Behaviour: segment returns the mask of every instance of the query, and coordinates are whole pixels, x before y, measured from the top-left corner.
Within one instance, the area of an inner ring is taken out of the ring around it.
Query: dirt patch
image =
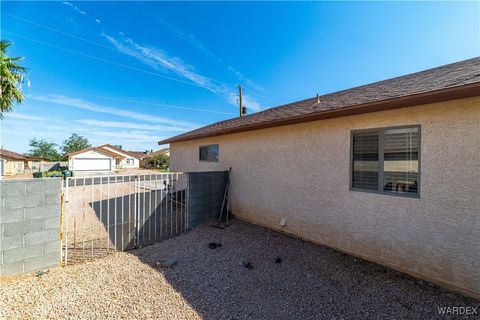
[[[232,227],[223,230],[204,225],[178,237],[137,250],[117,254],[89,263],[53,270],[42,276],[28,275],[1,282],[0,289],[0,318],[13,319],[45,318],[166,319],[359,319],[418,319],[449,318],[438,314],[438,307],[468,306],[480,308],[480,301],[461,296],[387,268],[322,247],[234,219]],[[170,268],[158,268],[158,262],[173,258],[178,262]],[[212,249],[211,243],[222,244]]]
[[[32,173],[29,173],[25,174],[19,174],[8,176],[2,176],[2,179],[9,180],[18,180],[27,179],[31,179],[33,178],[33,174]]]
[[[150,169],[142,168],[124,168],[122,169],[118,169],[118,174],[121,175],[140,174],[153,174],[166,173],[166,171],[155,168]]]

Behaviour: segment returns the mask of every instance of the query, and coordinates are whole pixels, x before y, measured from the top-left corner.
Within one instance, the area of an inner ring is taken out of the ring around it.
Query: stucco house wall
[[[22,160],[15,160],[4,157],[0,157],[3,161],[3,175],[8,176],[25,173],[24,172],[25,168],[25,162]]]
[[[113,157],[97,152],[93,150],[89,150],[84,152],[77,154],[69,156],[68,162],[68,166],[70,170],[77,170],[75,163],[77,158],[80,159],[84,158],[93,159],[109,159],[110,163],[110,166],[111,170],[115,170],[115,160]],[[95,171],[95,168],[92,167],[91,170]]]
[[[110,148],[106,146],[101,147],[113,153],[119,154],[125,157],[126,158],[121,159],[119,165],[117,165],[117,168],[139,168],[140,166],[140,160],[137,158],[131,156],[130,154],[121,152],[112,148]],[[130,161],[127,161],[127,159],[130,160]],[[132,163],[131,161],[132,159],[133,161]],[[129,162],[131,163],[126,163]]]
[[[43,160],[28,160],[27,163],[27,167],[28,167],[30,171],[35,172],[39,172],[42,164],[46,162]]]
[[[232,212],[239,218],[347,252],[480,298],[480,98],[465,99],[278,127],[174,143],[170,145],[170,165],[172,171],[195,171],[226,170],[232,166]],[[350,143],[350,131],[354,130],[416,124],[421,125],[420,197],[416,198],[349,191]],[[199,162],[199,146],[219,143],[219,162]],[[284,228],[279,225],[283,217],[288,222]]]

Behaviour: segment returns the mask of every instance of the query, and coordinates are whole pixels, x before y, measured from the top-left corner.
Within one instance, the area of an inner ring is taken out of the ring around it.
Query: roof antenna
[[[320,103],[320,100],[318,92],[316,96],[317,98],[317,103],[316,101],[317,104]]]

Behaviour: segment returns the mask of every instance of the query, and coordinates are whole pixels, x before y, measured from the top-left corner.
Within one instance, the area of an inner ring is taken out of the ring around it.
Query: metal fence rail
[[[147,245],[178,235],[188,230],[187,186],[188,182],[187,175],[180,173],[159,173],[157,174],[125,175],[86,177],[71,177],[66,179],[64,183],[64,199],[62,219],[62,260],[65,264],[88,260],[104,256],[114,252],[128,250]]]

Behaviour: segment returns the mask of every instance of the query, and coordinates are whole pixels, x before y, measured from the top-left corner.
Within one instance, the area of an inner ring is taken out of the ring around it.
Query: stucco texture
[[[24,169],[24,161],[20,161],[10,160],[3,158],[0,157],[3,161],[3,175],[7,176],[11,175],[15,175],[19,173],[23,173]]]
[[[171,171],[196,171],[225,170],[232,166],[232,212],[239,218],[275,229],[383,264],[464,293],[480,298],[480,98],[472,98],[292,125],[175,143],[171,144]],[[415,124],[421,125],[420,198],[412,198],[353,191],[349,190],[350,144],[350,130]],[[198,162],[198,146],[215,143],[220,145],[219,162]],[[288,222],[284,228],[279,225],[283,217]]]

